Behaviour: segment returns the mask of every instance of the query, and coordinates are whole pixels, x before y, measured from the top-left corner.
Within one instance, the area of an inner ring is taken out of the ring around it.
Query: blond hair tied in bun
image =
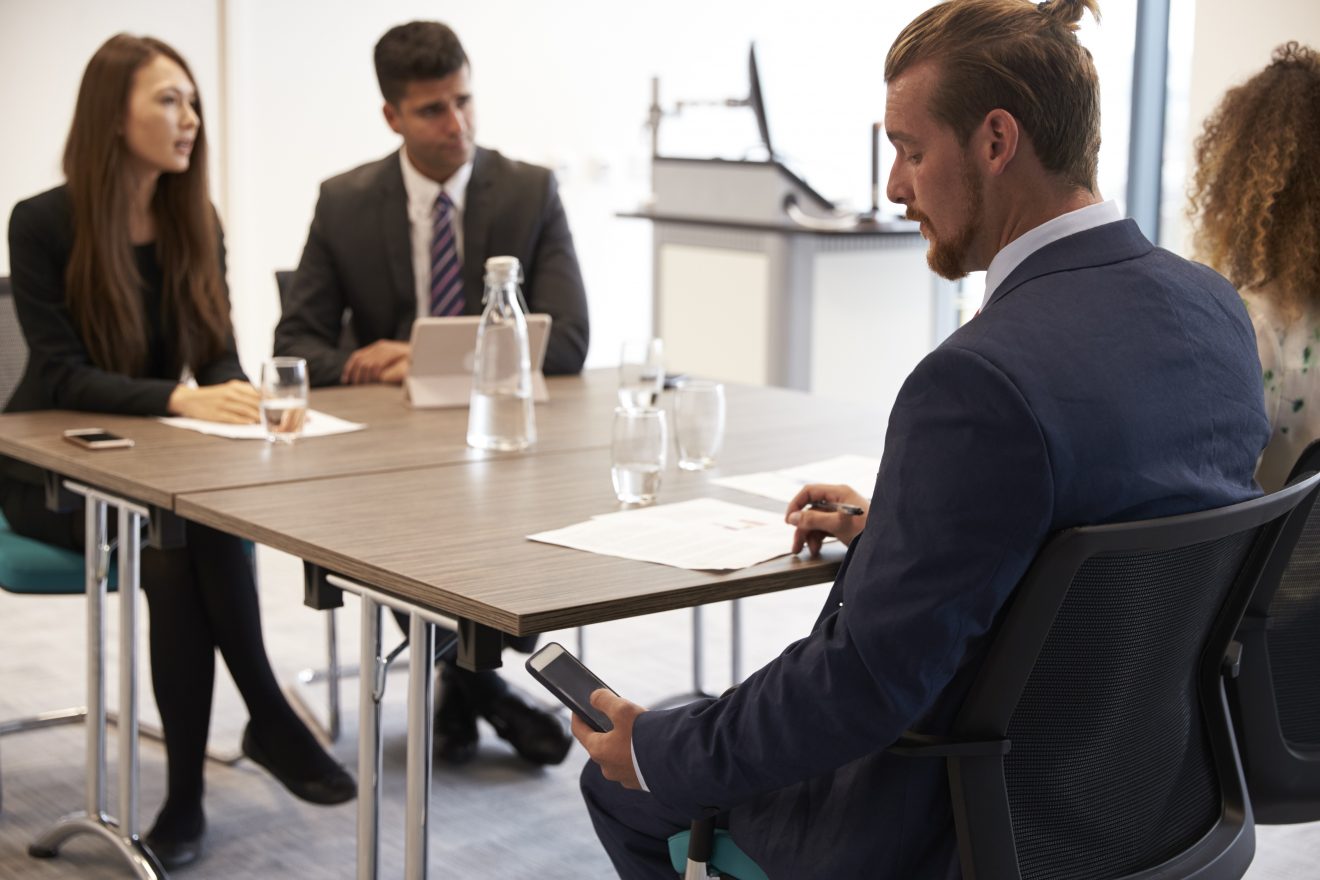
[[[1085,12],[1089,11],[1098,23],[1100,19],[1098,0],[1045,0],[1037,4],[1037,9],[1043,14],[1067,26],[1071,29],[1076,30]]]

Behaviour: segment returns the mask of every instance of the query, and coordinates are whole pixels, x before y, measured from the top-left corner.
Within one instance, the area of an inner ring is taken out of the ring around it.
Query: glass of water
[[[621,350],[618,393],[621,406],[627,409],[650,409],[657,406],[665,377],[663,342],[658,338],[643,340],[630,340],[623,343]]]
[[[277,357],[263,363],[261,374],[261,399],[260,408],[262,423],[267,440],[273,443],[291,444],[301,435],[307,413],[309,384],[306,361],[302,358],[290,357]]]
[[[624,504],[651,504],[656,499],[667,457],[668,437],[666,414],[662,409],[633,409],[620,406],[614,412],[611,470],[616,497]]]
[[[725,399],[724,386],[717,382],[701,380],[685,380],[677,386],[674,399],[674,428],[679,456],[677,465],[684,470],[703,470],[713,465],[722,444],[725,428]]]

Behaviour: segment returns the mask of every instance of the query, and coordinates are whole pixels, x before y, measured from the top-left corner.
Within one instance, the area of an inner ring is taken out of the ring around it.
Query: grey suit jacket
[[[323,182],[304,252],[288,292],[288,306],[275,331],[275,354],[306,357],[312,385],[337,384],[349,352],[339,345],[346,320],[359,347],[383,339],[408,340],[417,309],[406,194],[397,152]],[[553,174],[548,169],[508,159],[496,151],[477,148],[463,215],[465,314],[481,314],[484,264],[488,256],[511,255],[519,258],[525,275],[523,292],[529,311],[550,313],[553,320],[544,369],[549,375],[580,372],[587,351],[589,336],[587,301],[570,231]]]

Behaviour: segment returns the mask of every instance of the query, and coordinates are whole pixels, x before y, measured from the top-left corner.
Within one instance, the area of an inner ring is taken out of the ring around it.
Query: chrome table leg
[[[138,763],[136,631],[140,568],[141,524],[148,511],[122,499],[70,482],[68,488],[86,498],[85,521],[85,573],[88,604],[87,625],[87,663],[86,794],[85,811],[65,816],[29,846],[30,855],[41,858],[55,857],[65,840],[82,833],[97,835],[111,844],[140,880],[163,880],[168,875],[138,835]],[[118,508],[119,524],[120,659],[119,758],[118,770],[120,819],[116,820],[106,813],[106,759],[107,721],[104,653],[105,633],[104,615],[109,569],[110,546],[107,537],[107,506]]]

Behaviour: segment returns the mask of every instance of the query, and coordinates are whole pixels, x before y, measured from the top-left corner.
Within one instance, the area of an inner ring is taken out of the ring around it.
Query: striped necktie
[[[463,296],[461,272],[462,265],[458,254],[453,223],[453,204],[448,195],[442,191],[436,200],[433,210],[433,231],[430,256],[431,276],[429,310],[430,316],[441,317],[461,315],[464,311],[465,301]]]

